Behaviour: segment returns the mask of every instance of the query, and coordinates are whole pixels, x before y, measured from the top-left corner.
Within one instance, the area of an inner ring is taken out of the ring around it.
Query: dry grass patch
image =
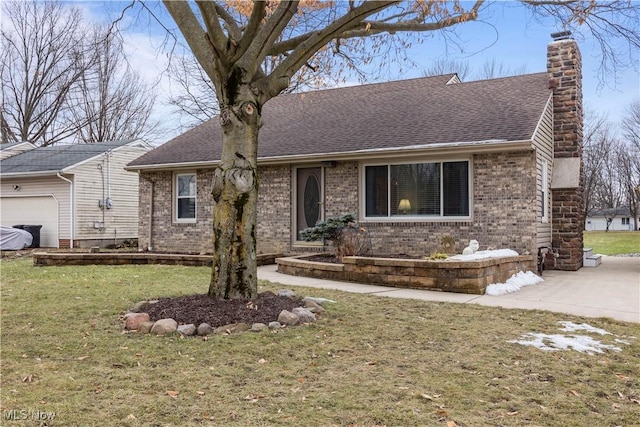
[[[636,425],[640,408],[640,345],[638,325],[603,319],[589,319],[537,311],[509,310],[487,307],[391,299],[325,290],[294,288],[299,294],[329,298],[337,301],[317,324],[264,333],[187,339],[123,334],[120,314],[138,300],[202,292],[209,282],[209,268],[163,266],[32,267],[29,260],[2,260],[2,278],[2,377],[1,390],[3,419],[12,411],[56,413],[51,426],[101,425],[106,426],[211,426],[356,425],[360,426],[623,425]],[[530,332],[560,333],[558,321],[584,322],[613,334],[591,337],[623,350],[593,354],[568,351],[549,352],[508,342]],[[3,425],[36,425],[31,418],[25,421],[2,421]],[[260,291],[281,289],[279,285],[262,282]],[[625,339],[629,344],[616,343],[616,339]]]

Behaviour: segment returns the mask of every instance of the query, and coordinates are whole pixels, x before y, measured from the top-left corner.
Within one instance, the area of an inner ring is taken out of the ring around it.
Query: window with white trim
[[[373,165],[364,165],[364,215],[366,219],[383,218],[391,218],[400,219],[404,217],[436,218],[447,217],[461,217],[466,218],[470,216],[470,168],[468,159],[463,161],[411,163]]]
[[[175,174],[175,218],[177,222],[195,222],[196,218],[196,194],[197,185],[195,173]]]
[[[630,218],[628,217],[623,217],[622,219],[621,217],[622,223],[622,225],[629,225],[630,223]]]

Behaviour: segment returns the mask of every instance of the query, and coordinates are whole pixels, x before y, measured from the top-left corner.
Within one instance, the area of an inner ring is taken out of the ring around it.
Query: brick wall
[[[259,169],[259,176],[260,182],[258,200],[258,226],[257,253],[285,253],[290,251],[292,215],[291,209],[292,185],[292,175],[290,166],[266,166]]]
[[[536,168],[534,152],[521,152],[519,153],[498,153],[474,155],[472,163],[474,201],[472,205],[472,219],[467,221],[405,222],[368,222],[361,224],[369,230],[373,250],[375,254],[396,253],[405,253],[413,255],[428,255],[442,250],[441,242],[443,237],[452,236],[456,243],[454,251],[460,254],[471,238],[479,241],[482,251],[488,247],[499,249],[505,248],[512,249],[522,254],[536,252],[536,214],[535,210]]]
[[[556,268],[563,270],[576,270],[582,267],[583,232],[584,228],[583,206],[583,182],[582,163],[583,137],[583,120],[581,55],[576,41],[569,37],[551,42],[548,47],[547,62],[549,86],[553,91],[554,139],[554,155],[555,159],[568,158],[576,158],[580,162],[578,182],[578,187],[556,189],[552,190],[552,245],[558,252]]]
[[[467,221],[407,222],[366,221],[360,224],[368,230],[374,254],[403,253],[415,255],[427,255],[441,250],[441,237],[452,236],[456,242],[456,252],[460,253],[470,239],[478,240],[483,250],[488,247],[513,249],[521,253],[535,253],[536,221],[535,205],[536,189],[536,173],[535,152],[497,153],[474,155],[472,163],[474,203],[472,219]],[[140,188],[140,223],[139,246],[145,250],[149,245],[149,218],[152,180],[155,194],[151,248],[156,252],[211,253],[212,201],[210,193],[211,170],[198,170],[197,175],[198,194],[197,205],[198,224],[172,224],[172,172],[146,172],[141,175]],[[257,252],[262,253],[284,253],[309,251],[309,248],[293,247],[291,234],[292,214],[292,166],[266,166],[260,168]],[[359,215],[359,175],[357,162],[340,162],[334,167],[325,168],[325,209],[327,217],[353,212]]]
[[[172,193],[173,173],[168,171],[156,172],[145,172],[141,174],[140,183],[139,214],[139,247],[146,250],[150,247],[153,252],[169,252],[195,254],[212,252],[212,211],[213,199],[211,195],[211,188],[212,170],[197,170],[197,188],[196,213],[197,223],[173,223],[173,198]],[[152,187],[154,192],[153,209],[153,217],[150,219]],[[149,242],[149,234],[150,220],[151,220],[152,231],[151,242]]]

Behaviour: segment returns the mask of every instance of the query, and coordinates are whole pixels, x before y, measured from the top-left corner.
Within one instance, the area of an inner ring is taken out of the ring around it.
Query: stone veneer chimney
[[[584,229],[583,206],[583,175],[582,170],[583,134],[582,77],[581,55],[577,44],[568,31],[551,34],[554,40],[548,45],[547,58],[547,68],[549,87],[553,92],[553,128],[554,150],[553,172],[551,184],[552,202],[552,247],[558,251],[556,270],[577,270],[583,266],[583,234]]]

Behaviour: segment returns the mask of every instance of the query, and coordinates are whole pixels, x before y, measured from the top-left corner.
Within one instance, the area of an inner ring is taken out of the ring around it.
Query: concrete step
[[[595,267],[599,266],[602,262],[602,255],[598,254],[597,254],[586,257],[584,257],[583,262],[583,266],[586,267]]]
[[[583,258],[586,259],[588,257],[593,255],[593,249],[591,248],[583,248]]]

